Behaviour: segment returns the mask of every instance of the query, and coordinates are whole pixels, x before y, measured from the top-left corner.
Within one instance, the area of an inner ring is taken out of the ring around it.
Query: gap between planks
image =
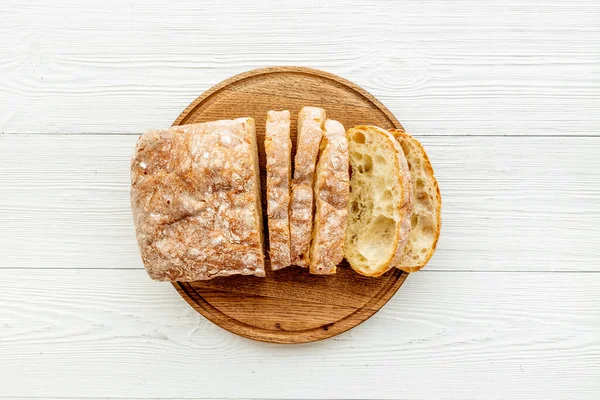
[[[449,138],[456,137],[461,138],[470,137],[481,138],[485,137],[496,138],[506,137],[511,138],[595,138],[600,137],[600,134],[557,134],[551,135],[541,134],[539,135],[533,134],[465,134],[419,134],[415,137],[437,138]],[[104,132],[79,132],[75,133],[65,132],[11,132],[0,132],[0,135],[11,135],[56,136],[133,136],[140,135],[144,132],[132,133]]]
[[[600,270],[596,271],[577,271],[543,270],[492,270],[488,271],[460,269],[448,269],[442,270],[430,269],[424,268],[416,273],[485,273],[518,273],[541,274],[595,274],[600,273]],[[47,270],[70,271],[78,270],[95,271],[93,270],[102,271],[108,270],[113,271],[141,271],[145,268],[125,267],[98,267],[80,268],[58,267],[0,267],[0,270],[45,271]]]

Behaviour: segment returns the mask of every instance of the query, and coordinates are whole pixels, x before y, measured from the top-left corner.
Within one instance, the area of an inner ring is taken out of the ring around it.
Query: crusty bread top
[[[267,116],[265,142],[267,181],[267,207],[270,255],[271,269],[277,270],[291,265],[289,212],[290,206],[291,156],[290,115],[289,111],[268,111]]]
[[[332,274],[336,272],[336,266],[343,260],[343,248],[347,217],[347,208],[349,192],[349,166],[348,143],[345,130],[342,124],[334,120],[327,120],[325,124],[325,133],[321,145],[321,149],[316,170],[316,178],[314,187],[315,207],[315,212],[310,255],[310,272],[314,274]]]
[[[164,130],[148,131],[138,140],[131,164],[131,203],[137,238],[143,262],[150,276],[155,280],[190,281],[237,274],[264,276],[264,256],[262,244],[262,219],[260,207],[260,191],[254,121],[251,117],[240,119],[179,126]]]
[[[438,184],[428,157],[421,143],[409,134],[399,130],[390,131],[398,141],[406,157],[411,176],[414,202],[411,224],[412,228],[409,237],[409,241],[401,257],[395,266],[406,272],[416,272],[425,266],[435,251],[441,228],[441,196]]]
[[[304,107],[299,111],[298,121],[297,149],[295,159],[294,178],[292,184],[290,221],[291,239],[291,252],[292,264],[302,266],[308,266],[311,234],[313,219],[313,182],[316,163],[322,138],[326,114],[324,110],[316,107]]]
[[[344,255],[350,264],[358,273],[368,276],[380,276],[394,266],[400,258],[410,233],[410,218],[412,210],[412,197],[411,182],[406,159],[398,143],[389,132],[374,126],[358,126],[347,131],[351,170],[348,223],[344,251]]]

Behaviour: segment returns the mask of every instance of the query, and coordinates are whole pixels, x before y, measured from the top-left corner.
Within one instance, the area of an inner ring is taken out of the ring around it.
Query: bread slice
[[[291,160],[290,115],[289,111],[268,111],[267,116],[265,142],[267,181],[267,208],[269,239],[271,270],[277,270],[291,265],[289,212],[290,206]]]
[[[347,209],[349,193],[349,162],[348,143],[345,130],[342,124],[334,120],[327,120],[325,124],[325,131],[321,146],[319,158],[316,169],[316,178],[314,187],[315,211],[310,254],[310,274],[335,274],[337,265],[343,260],[343,248],[347,217]]]
[[[258,162],[254,120],[250,118],[237,119],[179,126],[145,133],[138,141],[131,165],[131,204],[138,243],[143,262],[151,278],[164,281],[193,281],[237,274],[265,276]]]
[[[292,264],[305,267],[309,265],[311,235],[313,219],[313,183],[316,164],[322,138],[326,114],[324,110],[316,107],[303,107],[300,111],[298,117],[298,125],[297,146],[294,169],[294,178],[292,183],[290,224],[291,238],[291,252]]]
[[[411,177],[414,202],[411,220],[411,232],[409,236],[409,240],[401,257],[395,266],[406,272],[416,272],[425,266],[435,251],[441,228],[441,196],[439,188],[432,166],[422,145],[410,135],[399,130],[390,131],[399,143],[406,157]]]
[[[374,126],[358,126],[348,131],[349,150],[351,171],[348,221],[344,249],[344,255],[354,270],[363,275],[370,276],[380,276],[397,264],[408,241],[412,208],[412,194],[411,181],[406,159],[398,143],[389,132]]]

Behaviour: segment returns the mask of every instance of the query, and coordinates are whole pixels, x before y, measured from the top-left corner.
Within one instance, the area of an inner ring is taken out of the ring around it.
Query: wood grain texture
[[[174,282],[173,286],[191,306],[208,319],[223,328],[248,338],[273,343],[303,343],[330,338],[356,326],[372,316],[394,295],[406,278],[406,273],[395,270],[378,279],[366,279],[355,274],[344,259],[340,264],[336,275],[327,277],[312,275],[300,268],[288,268],[284,271],[270,271],[270,258],[265,261],[267,274],[265,278],[232,277],[200,282]],[[298,112],[306,105],[322,108],[327,111],[327,118],[335,119],[345,126],[354,126],[361,123],[377,125],[389,129],[402,127],[392,114],[376,99],[357,85],[333,74],[303,67],[276,67],[256,69],[234,76],[214,86],[195,100],[182,112],[173,125],[178,125],[250,116],[255,119],[260,169],[262,208],[267,211],[267,196],[266,157],[264,143],[267,112],[273,109],[289,110],[291,114],[290,134],[292,143],[297,143]],[[264,235],[268,249],[267,213],[263,212]],[[292,146],[292,157],[296,157],[297,146]]]
[[[598,271],[600,144],[596,138],[515,138],[520,135],[597,136],[600,129],[600,24],[600,3],[594,0],[417,2],[336,0],[322,3],[283,0],[274,8],[269,2],[112,0],[102,2],[61,0],[51,2],[6,0],[0,3],[0,134],[0,148],[0,398],[320,398],[501,399],[596,399],[600,389]],[[443,234],[435,256],[425,270],[409,277],[397,297],[366,323],[329,341],[290,347],[257,343],[228,334],[199,316],[169,286],[150,282],[144,273],[135,244],[128,199],[128,165],[136,135],[149,127],[166,127],[187,104],[212,85],[238,72],[269,65],[302,65],[323,69],[356,82],[382,101],[427,147],[444,195]],[[133,134],[129,136],[33,136],[25,133],[66,133]],[[580,273],[530,273],[524,271],[576,271]],[[510,136],[485,138],[457,135]]]
[[[105,2],[57,0],[52,2],[4,0],[0,5],[0,93],[0,132],[13,133],[136,133],[174,119],[196,96],[223,79],[249,69],[272,65],[302,65],[326,70],[352,80],[376,96],[402,121],[408,131],[418,135],[597,135],[600,122],[600,49],[599,1],[593,0],[555,1],[425,1],[419,2],[334,0],[324,3],[280,1],[275,9],[269,2],[201,1],[187,0],[169,4],[159,0],[109,0]]]
[[[270,273],[263,279],[248,279],[242,276],[201,282],[174,282],[173,285],[184,299],[196,310],[209,320],[226,330],[250,339],[272,343],[292,344],[305,343],[331,338],[353,328],[374,315],[387,303],[403,284],[408,274],[398,270],[394,270],[377,279],[361,277],[346,265],[341,265],[336,275],[327,277],[311,275],[306,269],[299,267],[291,267]]]
[[[518,271],[599,271],[600,253],[596,239],[600,234],[600,171],[597,166],[600,149],[600,138],[546,138],[416,137],[422,141],[430,157],[444,197],[443,228],[437,251],[426,270]],[[1,268],[143,268],[136,245],[129,203],[129,162],[137,136],[0,135],[0,242],[2,246]]]
[[[2,377],[1,396],[157,398],[351,398],[444,399],[502,398],[519,399],[596,399],[600,386],[600,332],[600,274],[554,273],[523,273],[423,272],[410,275],[397,295],[374,317],[354,329],[331,340],[296,346],[273,345],[249,341],[227,332],[205,320],[182,300],[169,284],[152,282],[143,271],[66,270],[62,271],[0,270],[0,373]]]

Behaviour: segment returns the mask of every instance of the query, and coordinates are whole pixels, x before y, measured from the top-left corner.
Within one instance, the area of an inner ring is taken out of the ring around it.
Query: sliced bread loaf
[[[412,192],[411,181],[406,159],[402,150],[395,138],[387,131],[374,126],[358,126],[348,131],[349,155],[351,170],[348,220],[344,248],[344,255],[354,270],[363,275],[370,276],[380,276],[397,264],[408,241],[412,208]]]
[[[267,208],[269,239],[269,253],[272,271],[281,269],[291,265],[290,246],[290,226],[289,221],[290,199],[291,161],[290,112],[286,111],[268,111],[267,117],[265,141],[267,184]]]
[[[345,130],[342,124],[334,120],[327,120],[325,124],[325,130],[316,171],[316,178],[314,187],[315,211],[310,254],[310,273],[317,274],[332,274],[336,272],[336,266],[343,260],[343,247],[347,216],[347,208],[349,192],[348,143]]]
[[[303,107],[300,111],[298,117],[297,148],[294,167],[294,177],[292,185],[291,198],[290,228],[291,234],[291,264],[305,267],[309,265],[309,258],[310,242],[313,219],[313,185],[315,169],[321,143],[326,115],[325,110],[315,107]]]
[[[410,135],[399,130],[390,131],[399,143],[407,160],[411,177],[414,202],[411,220],[411,230],[408,242],[401,257],[395,266],[406,272],[416,272],[425,266],[435,251],[441,228],[441,196],[438,184],[428,157],[422,145]]]

